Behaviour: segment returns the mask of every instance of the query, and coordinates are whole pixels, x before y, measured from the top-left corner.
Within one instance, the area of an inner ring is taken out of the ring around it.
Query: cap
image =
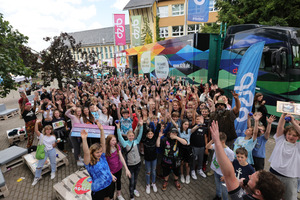
[[[170,132],[173,133],[171,132],[176,132],[178,134],[179,133],[177,128],[172,128]]]
[[[227,107],[223,99],[218,99],[217,104],[216,102],[215,107],[218,107],[218,105],[222,105],[221,104],[225,106],[225,109]]]
[[[31,104],[32,103],[28,102],[24,105],[28,105],[31,106]]]

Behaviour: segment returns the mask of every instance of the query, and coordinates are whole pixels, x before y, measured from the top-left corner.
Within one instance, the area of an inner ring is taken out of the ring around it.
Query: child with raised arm
[[[87,141],[88,133],[84,130],[81,131],[81,136],[83,145],[84,159],[84,164],[86,168],[92,179],[91,191],[92,199],[95,200],[101,199],[108,200],[111,195],[114,182],[116,181],[116,177],[110,172],[110,169],[105,156],[106,150],[105,137],[103,128],[101,124],[97,121],[97,125],[100,130],[100,144],[98,143],[93,144],[89,149]]]
[[[138,197],[140,196],[139,192],[136,189],[137,180],[141,165],[141,160],[137,145],[140,143],[142,137],[143,129],[143,121],[141,118],[139,121],[139,133],[136,139],[134,134],[132,130],[128,130],[127,136],[128,140],[124,140],[121,133],[120,126],[120,122],[116,123],[117,129],[118,138],[123,148],[126,148],[125,158],[127,163],[128,168],[131,174],[131,176],[129,179],[129,188],[130,196],[131,200],[134,200],[134,195]]]
[[[270,164],[270,172],[274,174],[285,186],[285,190],[284,199],[287,200],[293,200],[297,199],[297,180],[300,176],[299,164],[300,162],[300,144],[299,140],[300,136],[300,127],[299,125],[292,115],[288,115],[283,113],[280,118],[274,138],[275,140],[275,146],[271,156],[269,160]],[[285,120],[290,121],[292,125],[290,126],[284,127],[285,123]]]
[[[55,177],[56,165],[56,152],[55,148],[57,144],[56,141],[56,139],[54,135],[52,126],[50,125],[46,125],[43,130],[41,134],[38,129],[39,122],[40,124],[42,120],[38,119],[35,124],[35,132],[37,135],[39,140],[42,140],[42,144],[46,145],[45,146],[44,151],[45,151],[45,155],[44,159],[38,161],[37,167],[36,169],[34,181],[33,180],[32,186],[36,185],[38,181],[42,178],[41,175],[42,169],[47,158],[49,157],[50,161],[51,171],[51,179],[54,179]]]

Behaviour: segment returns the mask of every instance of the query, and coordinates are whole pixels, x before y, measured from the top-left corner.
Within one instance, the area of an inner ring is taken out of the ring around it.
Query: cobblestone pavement
[[[68,167],[64,165],[58,168],[54,181],[50,179],[50,173],[43,175],[43,179],[34,187],[31,186],[34,176],[27,166],[26,163],[9,171],[4,174],[7,186],[11,194],[6,199],[13,200],[45,200],[56,199],[53,185],[78,170],[70,149],[67,145],[69,163]],[[181,191],[177,191],[172,181],[170,180],[168,188],[164,193],[161,189],[162,185],[162,180],[157,180],[158,192],[153,194],[152,188],[150,195],[147,195],[145,191],[145,169],[143,164],[138,179],[137,190],[140,192],[141,196],[134,199],[148,199],[181,200],[211,200],[215,195],[215,189],[213,176],[205,178],[198,176],[198,180],[191,179],[191,183],[188,185],[184,183]],[[24,121],[17,116],[7,119],[9,120],[0,121],[0,151],[9,147],[6,131],[14,128],[24,126]],[[8,108],[18,107],[17,101],[18,99],[18,94],[11,95],[6,99],[1,99],[0,103],[6,103]],[[123,172],[122,181],[122,193],[125,199],[129,199],[128,181]],[[269,157],[274,146],[274,139],[270,138],[266,146],[267,158]],[[17,142],[18,146],[26,148],[27,140],[21,142]],[[25,177],[24,181],[18,182],[17,181],[20,177]],[[265,170],[269,168],[269,163],[266,162]],[[35,137],[34,145],[37,145],[37,140]],[[0,199],[4,199],[2,195]],[[38,117],[41,118],[40,114]]]

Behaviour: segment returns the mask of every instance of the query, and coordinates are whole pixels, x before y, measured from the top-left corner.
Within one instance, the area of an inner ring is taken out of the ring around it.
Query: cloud
[[[97,18],[97,11],[96,6],[92,3],[87,4],[86,1],[78,0],[29,0],[25,1],[21,0],[0,0],[0,10],[2,10],[4,15],[4,19],[10,22],[14,29],[18,29],[21,33],[29,37],[29,41],[28,45],[32,48],[38,51],[48,47],[49,44],[43,41],[43,37],[50,36],[50,37],[61,34],[59,32],[71,32],[90,29],[88,28],[98,28],[102,27]],[[95,2],[100,0],[91,0]]]
[[[118,9],[119,10],[123,10],[123,9],[127,4],[130,0],[116,0],[114,4],[113,3],[112,7]]]

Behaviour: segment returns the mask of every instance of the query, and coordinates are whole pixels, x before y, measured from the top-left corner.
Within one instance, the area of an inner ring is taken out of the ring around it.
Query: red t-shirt
[[[23,103],[23,98],[21,97],[18,101],[19,105],[22,105]],[[28,98],[26,96],[25,103],[29,102]]]

